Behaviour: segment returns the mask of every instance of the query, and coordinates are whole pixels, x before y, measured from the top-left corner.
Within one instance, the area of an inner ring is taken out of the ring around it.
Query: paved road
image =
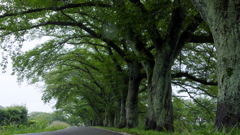
[[[37,133],[21,134],[17,134],[20,135],[124,135],[121,133],[116,132],[112,131],[109,131],[101,129],[89,127],[69,127],[69,128],[61,130],[49,132]]]

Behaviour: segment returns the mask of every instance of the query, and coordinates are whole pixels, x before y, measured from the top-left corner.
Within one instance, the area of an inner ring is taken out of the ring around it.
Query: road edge
[[[130,134],[125,132],[121,132],[113,130],[106,129],[97,127],[92,127],[95,128],[99,129],[113,132],[122,134],[123,135],[133,135],[135,134]]]

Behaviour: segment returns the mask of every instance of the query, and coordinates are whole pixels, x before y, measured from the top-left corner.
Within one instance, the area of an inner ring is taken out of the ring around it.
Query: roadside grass
[[[69,123],[58,121],[53,121],[49,126],[45,128],[45,129],[49,131],[53,131],[61,129],[64,129],[71,126],[68,124]]]
[[[161,132],[150,130],[144,130],[144,128],[124,128],[120,129],[112,127],[96,127],[99,128],[110,130],[121,132],[124,132],[133,135],[240,135],[240,129],[236,128],[231,129],[227,131],[228,130],[224,129],[220,132],[216,130],[213,126],[209,126],[209,127],[202,128],[190,129],[181,129],[181,127],[178,128],[177,127],[175,132]]]
[[[19,134],[32,133],[45,132],[59,130],[64,129],[68,127],[70,127],[70,125],[64,122],[56,121],[55,121],[50,124],[50,125],[46,127],[42,127],[41,125],[29,126],[22,125],[16,126],[18,125],[2,126],[0,128],[0,135],[8,135]]]

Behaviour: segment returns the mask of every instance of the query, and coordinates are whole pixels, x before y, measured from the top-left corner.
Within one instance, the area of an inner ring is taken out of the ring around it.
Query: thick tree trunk
[[[156,129],[159,131],[172,131],[174,130],[173,123],[173,118],[172,99],[171,79],[171,69],[173,61],[173,57],[171,57],[170,53],[160,52],[162,53],[157,53],[155,60],[155,64],[153,74],[152,85],[153,89],[152,92],[154,98],[153,102],[153,106],[156,118]]]
[[[240,67],[240,28],[239,24],[231,25],[231,26],[224,24],[221,26],[224,28],[220,28],[214,33],[219,35],[218,38],[215,38],[215,42],[217,43],[218,67],[218,101],[216,119],[216,125],[220,130],[223,126],[228,127],[232,127],[239,123],[240,121],[240,71],[239,73]]]
[[[127,128],[132,128],[137,126],[138,124],[138,95],[139,85],[142,78],[141,77],[141,66],[140,64],[136,62],[133,62],[128,64],[129,70],[129,86],[127,98],[126,105],[126,124]]]
[[[209,25],[211,29],[214,39],[215,45],[216,43],[218,62],[217,61],[218,79],[218,101],[216,119],[216,127],[221,130],[224,127],[233,127],[237,125],[240,121],[240,71],[239,73],[240,67],[240,27],[239,23],[240,19],[240,1],[238,0],[192,0],[192,3],[195,5],[202,16]]]
[[[152,79],[153,73],[154,63],[152,62],[147,62],[143,63],[144,68],[147,74],[148,86],[148,105],[146,117],[146,124],[145,124],[147,129],[151,130],[155,130],[156,128],[156,119],[153,103],[153,94],[154,96],[152,89],[153,91],[152,83]]]

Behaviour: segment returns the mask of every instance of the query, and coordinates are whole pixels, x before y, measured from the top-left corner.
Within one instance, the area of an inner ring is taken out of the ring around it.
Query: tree
[[[42,112],[31,112],[29,115],[29,120],[31,121],[35,121],[33,122],[37,124],[35,125],[38,126],[40,128],[44,128],[48,126],[48,123],[49,125],[52,121],[51,120],[51,115],[50,113]]]
[[[156,129],[160,131],[168,130],[173,131],[172,99],[171,78],[171,70],[175,59],[176,59],[185,43],[192,42],[207,42],[210,36],[208,32],[198,33],[194,33],[202,21],[198,14],[194,11],[188,1],[182,3],[178,0],[172,1],[167,0],[158,2],[134,0],[124,1],[84,1],[72,0],[70,3],[60,2],[32,1],[29,0],[24,2],[16,1],[3,6],[4,11],[0,17],[2,22],[12,22],[10,23],[3,23],[1,26],[3,41],[12,36],[20,42],[24,41],[27,35],[35,36],[50,35],[53,39],[45,45],[42,49],[28,53],[26,57],[21,55],[16,60],[15,55],[20,55],[17,53],[12,57],[16,62],[14,66],[20,78],[30,78],[33,82],[41,80],[45,73],[54,69],[57,64],[65,63],[67,61],[55,61],[55,59],[59,60],[59,56],[63,56],[65,54],[55,55],[62,51],[65,45],[92,45],[94,49],[98,46],[112,48],[108,49],[109,56],[112,49],[127,63],[129,74],[129,83],[127,101],[124,97],[125,90],[119,92],[121,96],[121,110],[124,110],[124,103],[127,102],[126,124],[129,128],[137,125],[137,110],[138,92],[139,84],[142,78],[142,73],[147,73],[148,99],[148,110],[146,124],[149,129]],[[100,89],[94,81],[95,85],[87,85],[88,89]],[[75,63],[68,63],[71,67],[76,66]],[[88,76],[95,81],[88,72]],[[10,48],[3,46],[4,50]],[[76,57],[81,58],[79,55],[73,55]],[[118,67],[115,71],[121,71]],[[112,100],[108,96],[106,100]],[[50,50],[45,52],[44,48]],[[145,71],[141,70],[143,66]],[[39,53],[36,55],[32,52]],[[119,67],[116,63],[114,66]],[[106,116],[112,112],[108,112]],[[186,11],[185,7],[189,8]],[[88,101],[93,100],[89,98]],[[31,66],[32,63],[35,67]],[[106,53],[106,49],[103,53]],[[126,68],[125,66],[120,68]]]
[[[1,108],[0,111],[0,126],[6,125],[8,117],[7,119],[7,113],[5,109],[3,108]]]
[[[68,38],[65,34],[67,33],[62,34],[65,36],[61,36],[63,43],[71,40],[71,42],[77,41],[74,39],[83,38],[85,37],[89,39],[84,41],[87,45],[92,43],[88,40],[91,38],[100,39],[104,42],[109,46],[113,48],[118,52],[121,57],[126,59],[125,57],[127,52],[125,53],[126,49],[121,50],[123,45],[119,45],[111,40],[105,37],[107,31],[101,27],[105,27],[104,16],[99,22],[98,17],[104,15],[100,12],[94,12],[91,7],[98,10],[98,6],[103,8],[110,7],[108,4],[101,4],[97,2],[93,2],[87,3],[81,2],[81,5],[78,1],[74,1],[70,4],[65,3],[66,5],[62,3],[56,3],[62,8],[56,9],[51,3],[47,4],[41,4],[40,8],[36,10],[28,10],[27,12],[23,11],[25,15],[30,15],[27,17],[31,18],[32,17],[31,13],[35,13],[43,11],[45,14],[49,14],[49,12],[53,12],[52,16],[47,19],[42,16],[42,14],[39,14],[39,18],[45,23],[35,23],[37,24],[31,23],[29,24],[30,28],[26,28],[23,26],[19,26],[25,28],[16,30],[19,31],[28,31],[28,29],[42,28],[43,27],[49,30],[40,29],[41,32],[45,31],[45,32],[50,30],[48,26],[51,25],[58,27],[61,27],[63,31],[68,31],[68,27],[73,33],[68,33]],[[129,82],[129,85],[136,85],[128,88],[134,92],[128,92],[134,96],[128,96],[127,100],[130,100],[127,105],[129,109],[128,110],[129,119],[136,119],[134,120],[128,120],[132,122],[130,123],[136,123],[137,117],[136,111],[131,111],[136,109],[137,103],[131,104],[132,101],[136,101],[137,97],[138,89],[137,83],[133,83]],[[140,72],[140,68],[134,68],[139,71],[134,73],[140,73],[137,75],[131,75],[131,79],[128,81],[139,82],[141,81]],[[134,60],[128,60],[128,67],[135,67],[139,66],[139,64],[136,64],[137,66],[134,66],[135,63]],[[51,33],[47,32],[46,34],[52,36],[59,37],[59,32]],[[25,3],[27,4],[22,6],[26,7],[33,7],[32,3]],[[75,9],[83,7],[82,12],[74,11]],[[79,16],[83,15],[85,17],[78,17],[74,18],[74,15]],[[122,104],[124,104],[126,99],[122,98]],[[109,12],[107,9],[103,14],[108,14]],[[71,11],[66,14],[64,10],[67,10]],[[16,16],[14,13],[9,16]],[[124,110],[124,105],[121,110]],[[45,6],[48,8],[41,8]],[[56,11],[60,13],[55,14]],[[95,14],[99,15],[97,18]],[[81,21],[85,22],[87,23],[81,23]],[[73,43],[76,44],[82,44],[81,43]],[[90,23],[89,20],[93,20]],[[66,40],[62,39],[66,37]],[[26,64],[28,62],[22,62]],[[122,93],[125,93],[125,89]],[[82,32],[79,32],[79,28],[80,30]],[[79,37],[75,35],[80,35]],[[69,25],[69,21],[71,22]],[[41,67],[44,68],[45,66]],[[137,79],[137,81],[134,80]],[[120,95],[126,95],[122,94]],[[130,124],[128,125],[134,125]],[[138,124],[133,124],[136,125]]]
[[[25,106],[9,106],[11,107],[7,107],[3,109],[0,109],[0,125],[5,125],[14,124],[18,125],[22,124],[23,125],[27,124],[28,117],[27,116],[28,111],[27,110]]]
[[[118,19],[117,26],[125,32],[123,37],[127,37],[127,40],[137,57],[139,57],[141,63],[147,75],[148,89],[148,110],[146,122],[147,129],[156,129],[160,131],[166,130],[171,131],[173,130],[172,100],[171,75],[171,70],[174,62],[180,53],[183,46],[189,42],[211,42],[211,36],[207,31],[205,34],[201,33],[194,33],[199,28],[202,21],[201,17],[195,12],[189,3],[189,1],[181,2],[179,0],[171,1],[167,1],[155,2],[135,0],[131,0],[128,2],[119,2],[118,7],[116,11]],[[202,41],[197,39],[205,39]]]
[[[239,123],[240,119],[239,114],[240,116],[240,111],[239,106],[240,102],[239,77],[240,73],[239,72],[240,61],[239,56],[239,33],[239,6],[240,2],[239,0],[235,1],[231,0],[210,0],[212,1],[204,0],[191,0],[201,15],[203,19],[207,22],[211,30],[213,36],[217,51],[217,57],[218,91],[218,99],[216,119],[216,128],[221,129],[224,127],[234,127]]]
[[[60,54],[53,54],[58,56],[58,58],[51,61],[51,65],[56,65],[51,70],[42,75],[43,80],[45,81],[46,87],[43,98],[46,102],[52,99],[57,99],[56,105],[57,109],[70,108],[79,108],[74,111],[68,113],[72,113],[76,116],[79,115],[83,117],[87,124],[92,123],[94,125],[100,125],[113,126],[114,122],[114,118],[119,120],[120,112],[115,110],[121,109],[121,106],[119,106],[120,101],[122,100],[122,96],[121,92],[125,86],[123,78],[127,78],[124,74],[117,72],[116,65],[112,59],[114,58],[120,66],[123,66],[124,64],[117,60],[117,56],[109,56],[107,52],[102,52],[94,51],[94,48],[82,48],[75,47],[74,49],[66,50],[65,49],[64,53],[59,51]],[[41,59],[37,59],[38,54],[35,53],[39,51],[33,50],[25,54],[26,57],[30,54],[35,54],[36,56],[34,60],[39,60],[38,65],[40,65]],[[90,115],[85,116],[83,115],[84,109],[87,109]],[[118,124],[117,120],[115,123],[116,127]],[[44,49],[42,50],[48,52],[49,50]],[[37,50],[42,47],[38,47]],[[37,69],[37,66],[34,67]]]
[[[212,100],[211,98],[205,97],[199,97],[192,99],[187,99],[176,97],[175,96],[173,101],[174,109],[174,114],[176,125],[180,131],[181,129],[182,131],[182,127],[187,128],[189,131],[194,130],[201,128],[204,128],[208,125],[212,125],[214,122],[216,107],[216,100]]]

